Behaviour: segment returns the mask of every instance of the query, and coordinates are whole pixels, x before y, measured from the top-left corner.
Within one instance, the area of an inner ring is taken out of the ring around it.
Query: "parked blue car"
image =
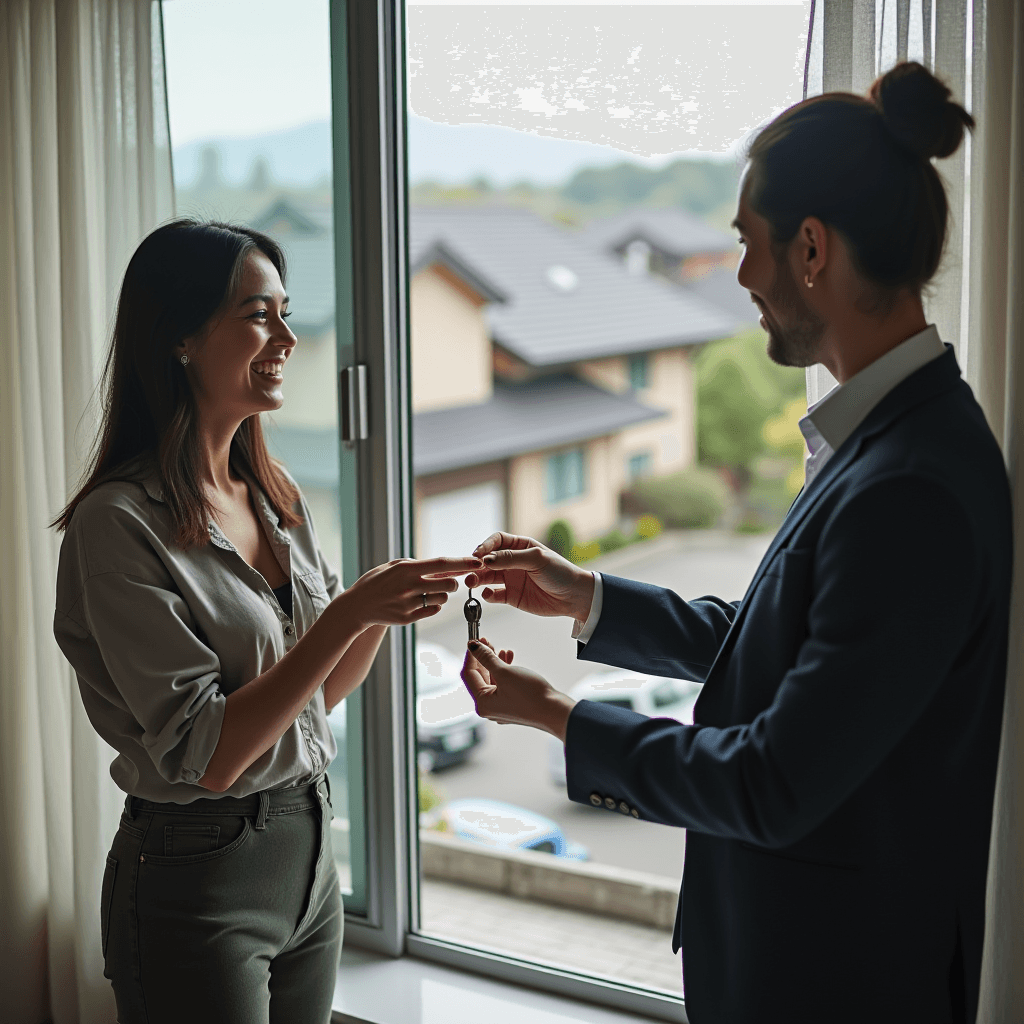
[[[451,801],[421,816],[421,825],[455,835],[466,840],[495,848],[532,850],[551,854],[562,859],[584,861],[589,859],[589,850],[582,844],[567,840],[560,826],[554,821],[532,811],[500,801],[483,798],[465,798]]]

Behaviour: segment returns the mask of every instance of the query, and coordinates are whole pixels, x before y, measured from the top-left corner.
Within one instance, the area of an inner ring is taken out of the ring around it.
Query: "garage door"
[[[468,554],[491,533],[504,528],[504,497],[501,482],[493,481],[484,484],[442,493],[423,499],[420,506],[420,536],[423,551],[418,552],[419,557]]]

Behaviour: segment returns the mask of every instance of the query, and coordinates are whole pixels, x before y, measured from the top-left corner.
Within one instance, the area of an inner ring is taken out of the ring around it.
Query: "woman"
[[[320,1023],[328,1022],[344,917],[330,843],[329,788],[323,773],[337,751],[325,715],[364,680],[388,625],[411,623],[435,614],[477,559],[400,560],[372,569],[344,592],[320,550],[307,507],[293,479],[267,454],[259,414],[282,407],[283,370],[297,340],[289,329],[284,257],[271,238],[243,227],[180,220],[155,230],[140,244],[125,273],[106,376],[105,414],[91,473],[54,525],[65,531],[58,574],[55,637],[77,673],[86,710],[99,735],[118,752],[110,774],[128,797],[104,874],[101,911],[105,974],[113,983],[120,1024],[194,1021]]]

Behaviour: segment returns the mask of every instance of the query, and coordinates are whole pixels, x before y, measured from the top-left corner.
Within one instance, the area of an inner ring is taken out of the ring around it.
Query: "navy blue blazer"
[[[1002,456],[950,348],[904,380],[877,405],[795,502],[740,603],[709,597],[687,602],[668,590],[605,575],[602,618],[578,657],[651,674],[703,681],[692,726],[583,700],[574,706],[565,742],[569,797],[582,803],[610,796],[646,820],[688,828],[684,875],[673,949],[682,945],[687,1013],[692,1024],[973,1023],[978,999],[988,847],[1005,678],[1012,543],[1009,489]]]

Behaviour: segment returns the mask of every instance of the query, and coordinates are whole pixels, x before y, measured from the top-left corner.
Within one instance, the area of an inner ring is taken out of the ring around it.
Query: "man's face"
[[[750,292],[751,298],[762,313],[761,326],[768,334],[767,353],[772,360],[784,366],[805,367],[819,362],[820,343],[824,332],[824,322],[806,303],[790,262],[788,249],[777,258],[773,250],[769,223],[755,212],[747,199],[750,178],[749,168],[742,183],[737,215],[732,226],[739,231],[744,250],[737,276],[739,283]]]

